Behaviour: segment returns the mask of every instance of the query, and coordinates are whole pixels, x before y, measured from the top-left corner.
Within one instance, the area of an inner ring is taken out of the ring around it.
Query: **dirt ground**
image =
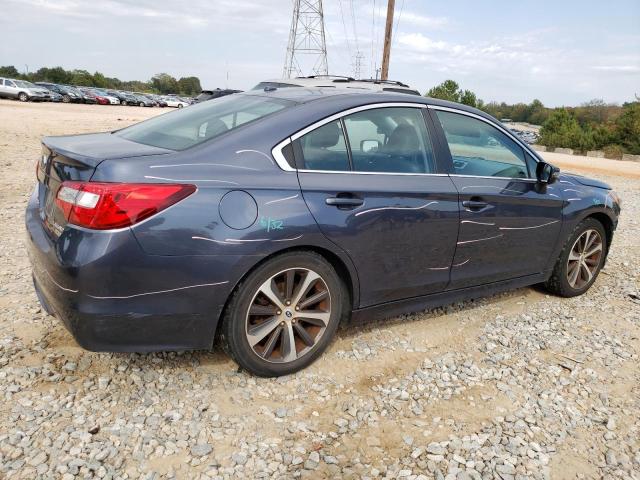
[[[0,100],[0,397],[0,478],[401,478],[492,479],[539,478],[640,478],[640,235],[640,164],[553,154],[542,154],[564,169],[595,176],[612,184],[623,199],[623,212],[607,266],[586,296],[560,300],[535,287],[371,324],[344,326],[326,354],[304,372],[280,379],[256,379],[242,372],[220,352],[166,353],[144,355],[91,353],[80,349],[58,321],[42,312],[31,284],[30,268],[24,249],[24,209],[34,183],[41,136],[113,130],[167,111],[159,108],[23,103]]]

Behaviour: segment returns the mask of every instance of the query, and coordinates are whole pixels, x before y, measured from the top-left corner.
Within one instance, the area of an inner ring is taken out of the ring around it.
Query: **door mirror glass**
[[[560,169],[548,163],[544,162],[538,162],[536,169],[536,173],[538,182],[544,184],[548,185],[554,183],[558,180]]]
[[[375,151],[379,149],[381,145],[379,141],[380,140],[362,140],[360,143],[360,151],[364,152],[365,153]]]

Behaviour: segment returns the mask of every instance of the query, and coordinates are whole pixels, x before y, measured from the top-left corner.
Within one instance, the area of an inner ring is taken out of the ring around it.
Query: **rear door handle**
[[[471,210],[480,210],[490,205],[486,202],[481,200],[467,200],[462,202],[463,207],[464,207]]]
[[[325,199],[325,203],[328,205],[335,206],[339,208],[351,208],[363,205],[364,201],[363,199],[352,197],[330,197]]]

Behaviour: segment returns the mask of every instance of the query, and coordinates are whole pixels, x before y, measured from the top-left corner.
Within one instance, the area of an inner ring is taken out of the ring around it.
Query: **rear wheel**
[[[567,241],[554,267],[553,273],[545,285],[551,292],[564,297],[572,297],[585,293],[595,281],[606,259],[607,247],[606,233],[602,224],[593,218],[587,218],[576,227]]]
[[[71,99],[69,95],[63,95],[62,100],[63,103],[70,103]]]
[[[144,102],[139,102],[139,106],[142,107],[146,106],[145,105]]]
[[[178,105],[178,108],[183,108],[183,106],[180,102]]]
[[[333,268],[323,257],[313,252],[293,252],[274,258],[257,268],[238,287],[227,307],[221,328],[221,339],[223,348],[242,368],[256,375],[270,377],[291,374],[311,364],[328,346],[344,312],[348,311],[348,297],[343,284]]]
[[[27,102],[29,99],[28,95],[24,92],[20,92],[18,96],[19,101],[23,102]]]

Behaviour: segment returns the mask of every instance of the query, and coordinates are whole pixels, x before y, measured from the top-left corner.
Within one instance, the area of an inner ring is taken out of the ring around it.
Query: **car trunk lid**
[[[110,133],[52,137],[45,137],[42,142],[42,153],[37,168],[37,185],[41,219],[49,232],[56,238],[61,234],[67,223],[65,216],[55,202],[58,191],[64,181],[89,181],[98,165],[103,161],[116,158],[120,159],[171,153],[171,150],[145,145],[127,140]]]

